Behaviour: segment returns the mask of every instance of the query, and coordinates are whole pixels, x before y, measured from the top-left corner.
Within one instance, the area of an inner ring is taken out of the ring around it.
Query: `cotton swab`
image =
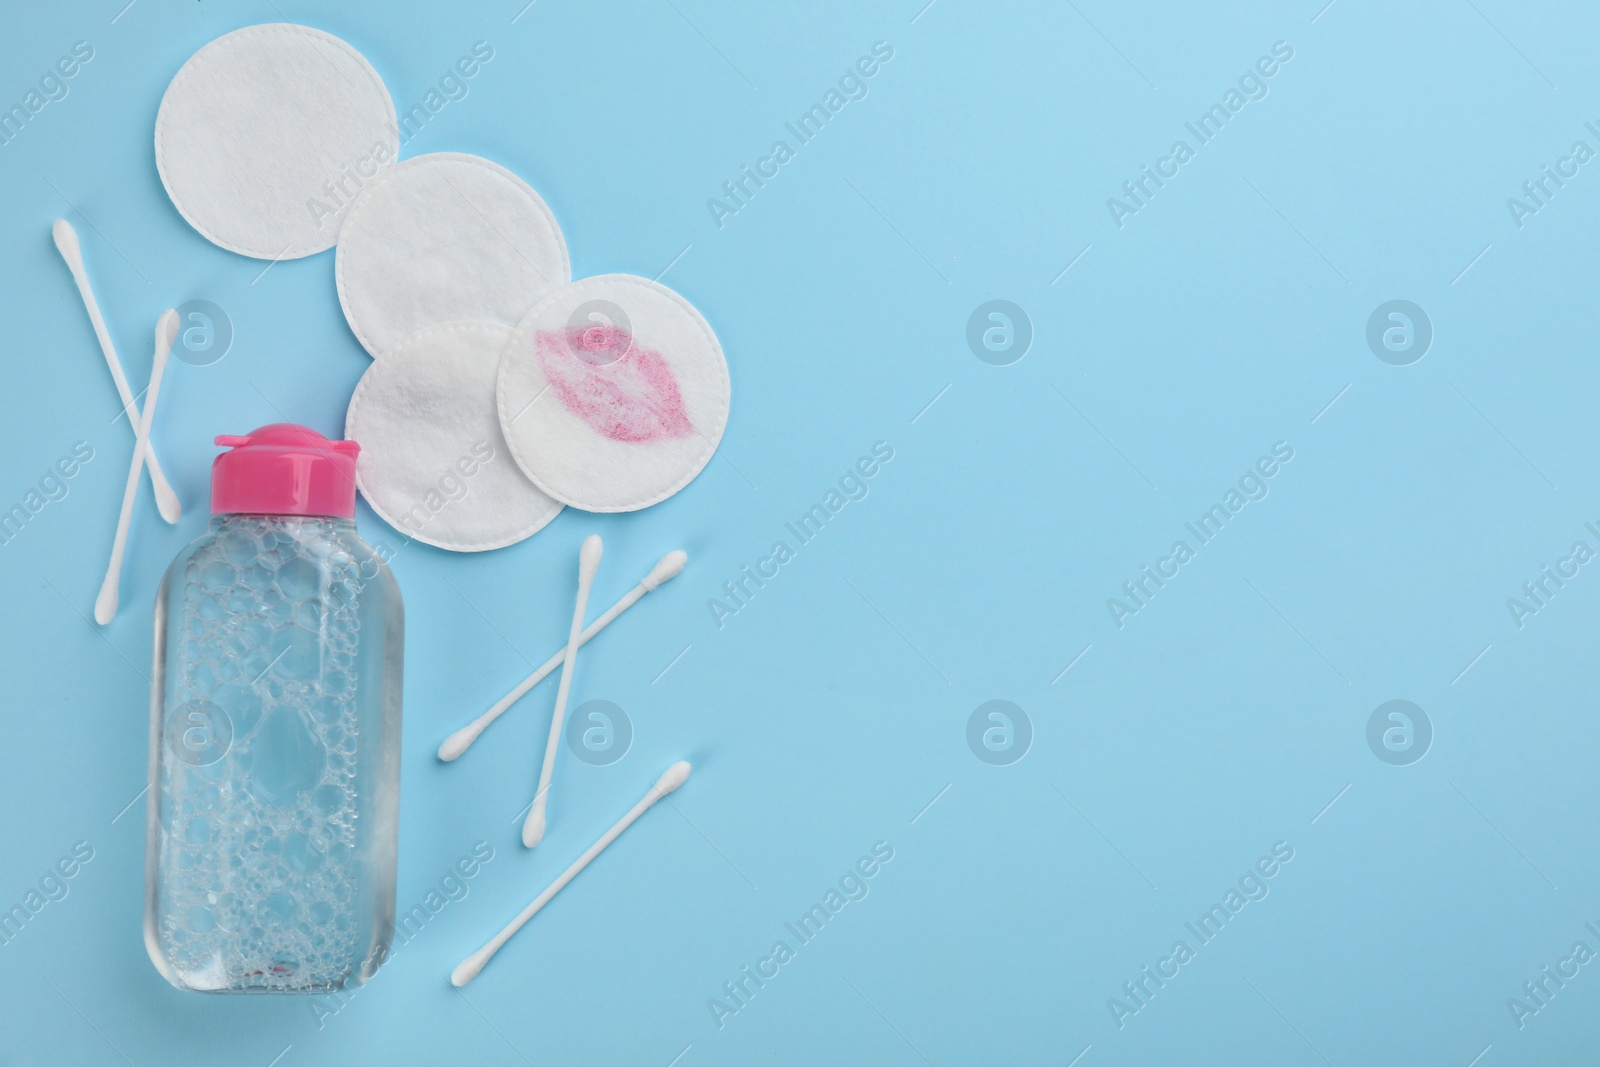
[[[564,648],[551,656],[546,662],[476,720],[452,734],[441,744],[437,757],[443,761],[453,761],[465,752],[488,726],[530,690],[562,664],[566,653]],[[601,616],[584,629],[579,639],[580,648],[649,592],[681,573],[687,563],[687,554],[680,549],[663,556],[649,574]]]
[[[155,354],[144,406],[140,416],[132,459],[125,487],[109,565],[95,605],[95,620],[102,626],[109,624],[117,613],[122,562],[135,498],[147,450],[151,427],[164,371],[177,327],[176,311],[168,310],[160,317],[155,332]]]
[[[458,965],[449,978],[454,987],[462,987],[475,978],[489,960],[514,934],[627,828],[661,798],[680,787],[690,777],[691,765],[685,761],[677,761],[663,774],[645,796],[489,942]]]
[[[52,229],[53,239],[75,282],[117,389],[131,429],[136,431],[140,413],[117,355],[87,275],[76,230],[64,219],[56,219]],[[176,494],[167,480],[152,448],[147,445],[146,460],[158,509],[163,519],[170,524],[176,524],[181,519],[181,505]]]
[[[527,848],[537,847],[544,835],[546,822],[546,806],[570,688],[577,650],[580,645],[587,602],[594,577],[603,554],[603,545],[598,535],[589,535],[581,545],[578,585],[573,617],[564,656],[562,676],[558,690],[536,795],[523,826],[522,841]]]

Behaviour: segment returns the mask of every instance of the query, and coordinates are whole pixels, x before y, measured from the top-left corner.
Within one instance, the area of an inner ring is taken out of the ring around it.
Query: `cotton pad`
[[[708,463],[726,427],[730,394],[728,372],[721,346],[704,318],[679,294],[647,279],[629,275],[606,275],[582,279],[546,297],[525,316],[502,357],[497,395],[501,427],[518,466],[546,493],[565,504],[592,512],[630,512],[654,504],[683,488]]]
[[[351,329],[367,350],[376,358],[414,330],[441,322],[475,320],[515,326],[539,299],[570,281],[570,266],[563,236],[547,205],[530,186],[504,167],[480,157],[457,153],[437,153],[412,158],[394,167],[360,193],[339,235],[335,270],[340,301]]]
[[[158,111],[155,137],[156,163],[164,186],[177,209],[194,228],[213,243],[243,255],[272,260],[303,257],[333,247],[341,223],[361,187],[398,157],[398,132],[393,102],[373,67],[345,41],[308,27],[284,23],[247,27],[215,39],[192,55],[169,84]]]
[[[524,539],[548,524],[563,507],[529,482],[509,455],[495,412],[496,371],[502,350],[513,334],[510,328],[496,323],[464,322],[431,326],[409,336],[371,365],[356,387],[347,412],[345,436],[362,445],[356,467],[357,486],[379,516],[410,538],[452,551],[480,551],[503,547]]]

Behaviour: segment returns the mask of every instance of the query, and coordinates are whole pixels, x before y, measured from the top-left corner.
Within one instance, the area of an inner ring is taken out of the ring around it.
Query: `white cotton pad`
[[[457,153],[436,153],[405,160],[362,191],[340,231],[336,255],[336,278],[340,301],[351,329],[375,358],[415,330],[438,323],[463,320],[489,321],[515,326],[540,298],[571,281],[568,254],[560,229],[546,204],[530,186],[505,168],[481,157]]]
[[[707,464],[725,430],[730,396],[728,368],[719,342],[701,315],[680,294],[647,279],[629,275],[606,275],[582,279],[546,297],[524,317],[502,358],[498,390],[499,421],[516,463],[542,490],[565,504],[591,512],[630,512],[657,503],[683,488]]]
[[[299,258],[333,247],[341,222],[361,187],[397,158],[398,134],[393,102],[373,67],[345,41],[309,27],[283,23],[246,27],[213,40],[190,57],[168,86],[157,115],[155,141],[157,169],[172,201],[184,218],[206,238],[225,249],[261,259]]]
[[[412,334],[372,364],[357,385],[348,408],[344,436],[361,444],[356,467],[356,484],[376,513],[392,526],[415,540],[453,551],[480,551],[503,547],[526,538],[549,523],[563,507],[528,481],[509,454],[495,413],[496,372],[501,353],[513,333],[510,328],[496,323],[464,322],[432,326]]]

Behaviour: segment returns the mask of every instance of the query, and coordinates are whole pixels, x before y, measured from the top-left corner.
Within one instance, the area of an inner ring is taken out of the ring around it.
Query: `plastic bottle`
[[[207,532],[178,555],[162,580],[155,608],[144,935],[156,968],[177,988],[211,992],[326,992],[364,982],[384,960],[392,938],[395,898],[404,609],[398,588],[384,561],[354,531],[356,442],[329,440],[304,427],[274,423],[244,437],[220,436],[212,473],[212,516]]]

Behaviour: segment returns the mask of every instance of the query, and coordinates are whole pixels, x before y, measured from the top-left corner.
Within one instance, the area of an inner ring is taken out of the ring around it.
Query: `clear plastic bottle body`
[[[357,536],[352,520],[325,516],[215,515],[206,534],[179,554],[164,578],[156,599],[144,931],[147,949],[158,970],[177,988],[211,992],[327,992],[365,981],[386,957],[393,931],[398,820],[403,614],[398,586],[381,558]]]

